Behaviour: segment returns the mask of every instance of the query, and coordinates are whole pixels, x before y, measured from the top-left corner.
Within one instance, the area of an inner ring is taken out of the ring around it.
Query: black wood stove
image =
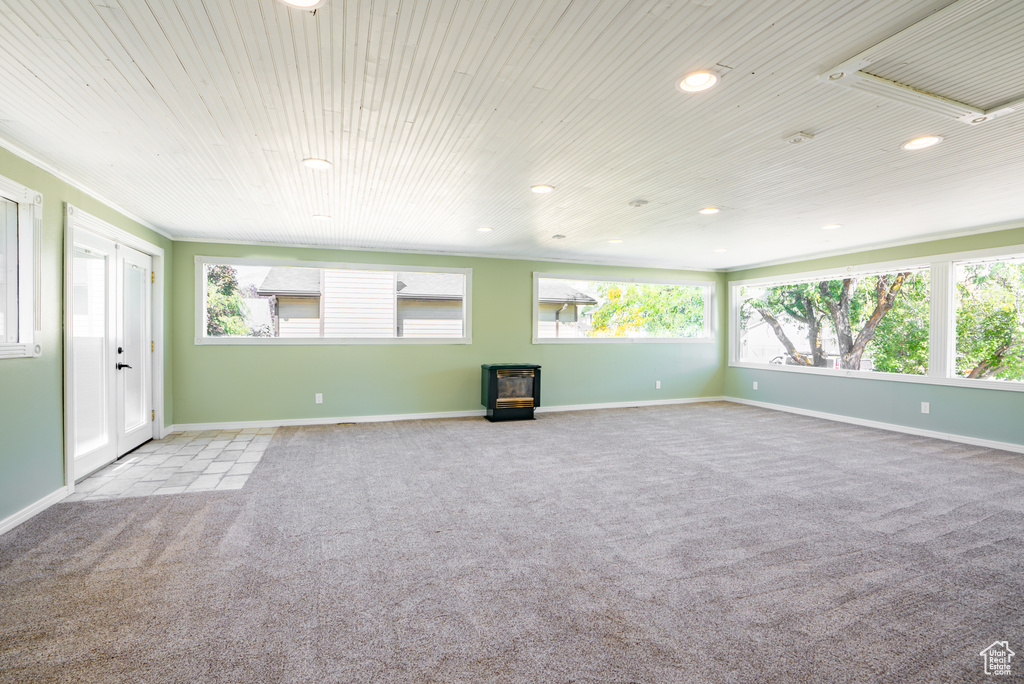
[[[482,364],[482,389],[481,402],[487,409],[486,418],[491,421],[521,420],[534,419],[534,409],[540,405],[540,374],[541,366],[533,364]]]

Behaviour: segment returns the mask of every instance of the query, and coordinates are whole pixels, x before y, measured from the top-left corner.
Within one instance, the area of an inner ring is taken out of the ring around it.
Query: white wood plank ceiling
[[[0,0],[0,137],[175,237],[365,248],[423,250],[719,269],[1024,220],[1024,112],[976,126],[819,79],[819,74],[938,11],[950,0],[330,0],[314,13],[264,0]],[[985,106],[1024,96],[1024,6],[1017,0],[991,0],[968,20],[908,47],[907,53],[872,65],[879,75]],[[674,85],[683,74],[708,67],[725,71],[720,85],[704,93],[681,93]],[[935,148],[907,153],[899,145],[925,133],[946,138]],[[311,171],[299,163],[308,156],[333,161],[330,171]],[[797,146],[784,140],[801,130],[815,137]],[[555,185],[551,195],[533,195],[530,185]],[[706,205],[722,208],[715,216],[697,214]]]

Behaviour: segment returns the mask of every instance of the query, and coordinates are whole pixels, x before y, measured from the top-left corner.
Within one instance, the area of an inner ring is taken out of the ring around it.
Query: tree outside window
[[[927,373],[929,325],[929,272],[925,270],[908,270],[898,272],[755,287],[741,288],[741,359],[797,366],[875,371],[922,375]]]
[[[1024,260],[1007,261],[964,263],[958,265],[956,284],[956,374],[967,378],[1024,381]]]

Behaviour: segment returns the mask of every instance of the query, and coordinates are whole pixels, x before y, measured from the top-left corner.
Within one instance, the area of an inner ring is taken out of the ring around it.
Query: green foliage
[[[868,347],[867,354],[872,358],[875,370],[883,372],[923,375],[927,373],[929,356],[930,307],[929,296],[929,273],[921,272],[908,279],[894,305],[877,326],[874,337]],[[870,278],[864,281],[866,293],[873,293],[875,285]]]
[[[962,266],[956,287],[957,307],[956,330],[957,343],[956,372],[962,376],[1024,381],[1024,263],[998,262]]]
[[[859,369],[863,360],[870,360],[876,370],[885,372],[923,374],[927,372],[929,325],[929,272],[911,273],[900,285],[897,273],[857,278],[818,281],[772,286],[743,292],[740,324],[745,329],[750,321],[774,319],[778,325],[775,334],[784,343],[789,342],[794,350],[788,354],[799,364],[829,366],[837,357],[842,368]],[[891,310],[879,305],[879,291],[891,293],[893,297]]]
[[[237,293],[238,289],[237,271],[234,267],[227,265],[207,266],[207,273],[208,289],[215,290],[226,296],[231,296]]]
[[[810,303],[819,321],[824,314],[824,309],[817,282],[809,282],[766,288],[763,305],[776,316],[786,316],[795,322],[807,318],[807,305]],[[806,328],[808,323],[804,323],[801,327]]]
[[[704,311],[703,288],[683,286],[640,283],[600,283],[599,288],[599,298],[602,302],[593,309],[591,334],[595,336],[623,337],[642,330],[650,337],[680,337],[699,336],[704,330]]]
[[[207,267],[207,336],[220,336],[235,335],[248,336],[251,331],[245,321],[246,307],[238,291],[237,271],[231,266],[220,265]]]

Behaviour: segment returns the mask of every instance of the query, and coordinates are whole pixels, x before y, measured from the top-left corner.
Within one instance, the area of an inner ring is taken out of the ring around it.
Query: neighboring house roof
[[[540,279],[539,284],[539,301],[547,303],[571,303],[579,305],[597,304],[597,300],[582,292],[570,286],[563,281],[548,279]]]
[[[245,320],[248,325],[253,328],[258,328],[262,326],[267,326],[273,328],[273,322],[271,314],[270,300],[266,299],[247,298],[243,298],[243,302],[247,309]]]
[[[316,268],[300,267],[272,267],[257,291],[260,296],[280,295],[317,297],[321,295],[321,270]]]
[[[398,272],[397,277],[397,298],[405,300],[462,300],[464,276],[457,274],[423,272]],[[320,269],[299,267],[275,267],[270,269],[257,291],[260,296],[276,295],[316,297],[322,295]],[[539,286],[539,301],[547,303],[570,303],[580,305],[597,304],[597,300],[559,280],[541,279]]]
[[[399,299],[450,300],[461,300],[463,296],[463,289],[464,277],[459,274],[453,274],[422,272],[398,272],[397,277],[397,295]]]

